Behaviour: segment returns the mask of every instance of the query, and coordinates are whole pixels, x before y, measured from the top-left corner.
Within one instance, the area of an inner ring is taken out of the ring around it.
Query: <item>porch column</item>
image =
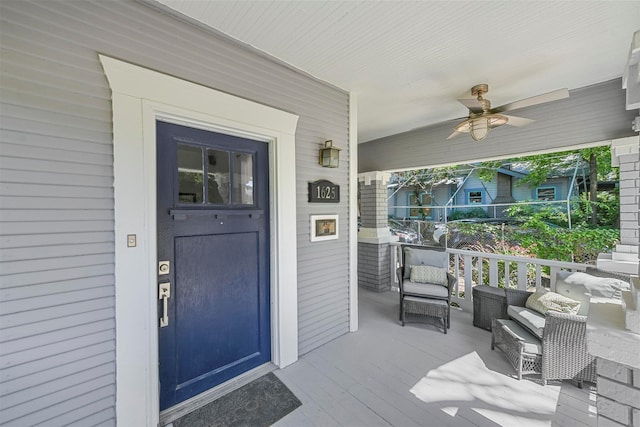
[[[640,241],[639,227],[640,181],[640,136],[611,141],[612,166],[619,166],[620,178],[620,243],[612,254],[599,254],[597,267],[604,270],[623,272],[631,275],[631,292],[623,291],[622,306],[614,304],[591,304],[587,321],[587,348],[597,361],[597,398],[598,426],[640,426],[640,277],[640,263],[638,257]],[[623,88],[627,91],[627,110],[640,108],[640,78],[637,70],[640,65],[640,30],[633,37]],[[640,115],[635,119],[633,129],[640,133]]]
[[[638,258],[640,234],[639,229],[640,178],[640,137],[635,136],[612,141],[611,150],[612,166],[619,167],[620,175],[619,187],[620,199],[620,244],[616,245],[616,249],[610,254],[598,254],[597,267],[603,270],[619,272],[635,275],[639,274],[640,263]]]
[[[360,194],[360,211],[361,225],[358,234],[358,282],[359,286],[379,292],[391,289],[391,249],[389,243],[399,239],[391,235],[388,226],[387,184],[390,177],[390,173],[378,172],[366,172],[358,175]]]

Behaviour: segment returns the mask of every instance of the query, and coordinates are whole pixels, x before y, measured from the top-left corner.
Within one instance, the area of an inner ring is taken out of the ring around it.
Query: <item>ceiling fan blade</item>
[[[462,134],[462,132],[460,132],[454,131],[450,136],[446,138],[447,140],[452,139]]]
[[[565,88],[554,91],[524,99],[503,105],[492,109],[491,112],[499,113],[531,106],[567,98],[569,97],[569,90]]]
[[[479,101],[475,98],[470,98],[472,99],[459,99],[457,100],[471,111],[475,113],[483,112],[482,111],[482,106]]]
[[[518,127],[522,127],[530,124],[536,121],[534,120],[520,117],[512,116],[501,114],[503,116],[508,118],[508,122],[505,124]]]

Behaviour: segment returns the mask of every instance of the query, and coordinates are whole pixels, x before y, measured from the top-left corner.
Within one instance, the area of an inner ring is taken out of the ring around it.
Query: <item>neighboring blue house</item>
[[[519,165],[514,171],[508,166],[498,168],[494,179],[488,182],[482,181],[474,169],[455,177],[435,183],[416,196],[412,183],[404,184],[402,178],[396,175],[392,176],[389,186],[389,215],[397,218],[433,220],[437,222],[442,221],[454,211],[463,211],[480,208],[484,210],[488,217],[501,217],[505,206],[494,206],[526,201],[561,201],[576,193],[571,191],[575,168],[567,169],[558,172],[536,187],[519,181],[527,175],[527,171]]]

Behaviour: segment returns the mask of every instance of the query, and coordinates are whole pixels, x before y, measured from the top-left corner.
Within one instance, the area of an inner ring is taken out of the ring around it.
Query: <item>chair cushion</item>
[[[508,329],[512,334],[516,336],[523,341],[524,346],[523,349],[524,352],[530,354],[542,354],[542,345],[540,340],[534,336],[526,329],[516,322],[502,319],[499,323],[500,327]]]
[[[563,282],[570,285],[577,284],[583,284],[592,297],[597,297],[612,298],[617,300],[621,299],[623,290],[630,290],[630,284],[619,279],[593,276],[587,273],[579,272],[559,271],[556,276],[556,290],[559,282]]]
[[[562,280],[558,280],[556,283],[556,292],[559,294],[576,301],[580,302],[580,306],[577,314],[584,316],[588,315],[591,296],[587,288],[582,284],[577,283],[575,284],[570,284]]]
[[[443,286],[429,283],[420,283],[412,282],[409,280],[403,280],[403,292],[409,294],[422,296],[432,298],[448,299],[448,288]]]
[[[444,268],[435,267],[427,265],[410,265],[410,282],[426,283],[439,284],[437,285],[448,286],[447,276],[447,272]]]
[[[517,322],[531,332],[540,339],[542,339],[545,322],[544,316],[533,310],[523,307],[509,305],[507,309],[507,313],[509,317]]]
[[[448,270],[449,264],[449,255],[447,252],[429,249],[421,249],[410,247],[404,247],[404,273],[403,277],[407,280],[410,276],[410,270],[409,266],[426,265],[442,268]]]
[[[528,308],[536,311],[544,315],[548,311],[553,311],[570,314],[577,314],[580,307],[580,302],[551,291],[543,291],[545,290],[532,293],[528,298],[525,305]]]

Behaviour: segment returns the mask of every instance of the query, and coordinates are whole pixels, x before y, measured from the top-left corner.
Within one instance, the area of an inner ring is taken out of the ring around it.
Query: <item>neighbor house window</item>
[[[409,218],[431,218],[432,214],[432,209],[429,207],[432,203],[432,195],[428,193],[421,193],[418,199],[414,193],[409,194],[408,202],[409,206],[413,206],[409,210]],[[425,206],[424,208],[416,207],[414,206]]]
[[[551,201],[556,200],[556,188],[554,187],[539,187],[537,188],[536,189],[536,196],[537,200],[547,201]]]
[[[482,204],[483,202],[483,194],[482,190],[468,190],[467,195],[467,204]]]

